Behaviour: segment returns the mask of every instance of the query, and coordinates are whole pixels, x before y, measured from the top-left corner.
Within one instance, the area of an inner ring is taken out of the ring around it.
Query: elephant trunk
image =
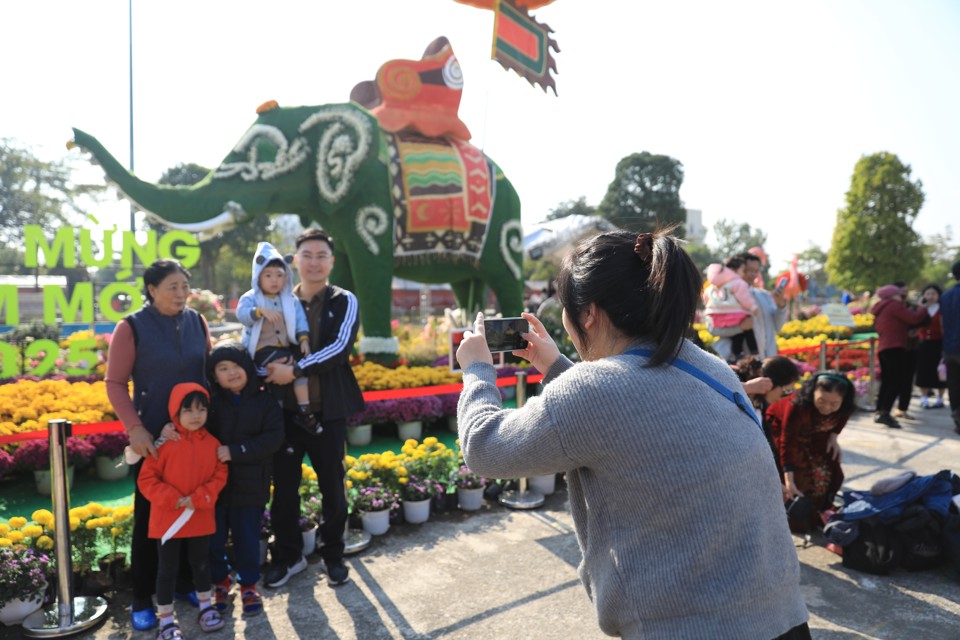
[[[211,174],[195,185],[189,187],[156,185],[142,180],[132,174],[93,136],[75,128],[72,146],[77,146],[91,153],[106,175],[107,180],[139,208],[172,227],[197,232],[230,226],[245,215],[241,206],[226,199],[213,188]]]

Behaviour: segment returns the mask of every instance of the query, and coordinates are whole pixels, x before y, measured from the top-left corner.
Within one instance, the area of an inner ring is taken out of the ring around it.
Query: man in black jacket
[[[286,441],[274,458],[274,494],[271,510],[271,520],[275,535],[272,563],[263,583],[269,587],[279,587],[307,567],[304,555],[313,552],[302,548],[302,538],[298,524],[300,503],[298,491],[304,454],[308,455],[317,474],[322,499],[321,553],[331,585],[344,584],[349,578],[349,572],[343,561],[343,537],[348,516],[344,482],[344,464],[347,416],[361,412],[364,406],[360,389],[349,363],[349,357],[359,329],[358,303],[353,293],[330,284],[327,280],[334,265],[334,242],[321,229],[309,228],[297,238],[294,263],[302,281],[294,289],[294,293],[301,302],[308,319],[311,353],[294,365],[270,364],[267,382],[286,386],[298,377],[308,377],[311,409],[324,429],[319,433],[307,432],[294,421],[297,408],[291,392],[285,400],[284,421]]]

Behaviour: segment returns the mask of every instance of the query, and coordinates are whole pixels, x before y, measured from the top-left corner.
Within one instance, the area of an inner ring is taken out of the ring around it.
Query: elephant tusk
[[[163,219],[153,214],[148,214],[155,219],[172,228],[200,234],[203,236],[212,236],[220,232],[228,230],[234,227],[242,215],[243,211],[239,207],[229,206],[235,203],[228,203],[227,210],[208,220],[194,223],[174,223]]]

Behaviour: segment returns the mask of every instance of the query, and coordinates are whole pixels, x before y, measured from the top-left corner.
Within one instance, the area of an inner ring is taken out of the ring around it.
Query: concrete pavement
[[[322,562],[314,554],[307,570],[278,590],[263,589],[267,608],[263,615],[245,620],[234,610],[227,628],[207,637],[220,638],[242,636],[260,639],[315,638],[334,640],[412,639],[497,640],[509,638],[589,640],[603,638],[575,570],[579,556],[563,489],[535,511],[511,511],[490,503],[471,515],[458,512],[435,515],[424,525],[399,525],[374,540],[370,549],[348,559],[352,581],[334,589],[323,579]],[[837,555],[825,550],[820,536],[808,547],[795,537],[802,566],[802,587],[810,613],[814,639],[859,638],[933,640],[960,639],[960,581],[945,570],[877,576],[844,570]],[[960,467],[960,436],[955,435],[948,409],[921,411],[917,405],[912,411],[920,420],[904,422],[904,429],[898,432],[873,423],[871,413],[858,412],[840,438],[847,488],[865,489],[878,479],[909,468],[923,475]],[[100,639],[153,637],[147,633],[133,633],[129,626],[128,593],[113,598],[110,619],[90,636]],[[179,602],[177,612],[187,638],[201,638],[193,610]],[[0,632],[5,638],[14,631],[6,628]]]

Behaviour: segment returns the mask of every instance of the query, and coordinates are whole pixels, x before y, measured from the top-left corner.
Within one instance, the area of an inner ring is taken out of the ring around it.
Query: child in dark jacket
[[[263,610],[262,599],[255,586],[260,576],[260,560],[259,543],[261,522],[270,494],[273,455],[281,446],[284,436],[282,410],[273,395],[261,388],[253,360],[240,343],[228,342],[216,346],[208,356],[208,372],[212,390],[210,430],[222,443],[217,452],[218,459],[229,464],[228,480],[216,506],[216,531],[210,545],[211,574],[214,584],[217,610],[226,610],[231,583],[230,570],[225,551],[228,533],[232,539],[244,615],[254,615]]]
[[[140,491],[150,501],[149,538],[158,540],[159,549],[156,593],[160,627],[157,640],[180,640],[182,636],[174,616],[174,588],[179,564],[181,543],[186,544],[200,608],[199,625],[203,631],[215,631],[225,624],[211,602],[209,551],[211,535],[215,529],[214,507],[227,479],[227,466],[217,459],[217,450],[220,444],[204,427],[207,422],[209,395],[205,388],[195,383],[181,383],[173,387],[168,404],[170,416],[178,437],[166,441],[158,450],[158,457],[146,457],[137,480]]]

